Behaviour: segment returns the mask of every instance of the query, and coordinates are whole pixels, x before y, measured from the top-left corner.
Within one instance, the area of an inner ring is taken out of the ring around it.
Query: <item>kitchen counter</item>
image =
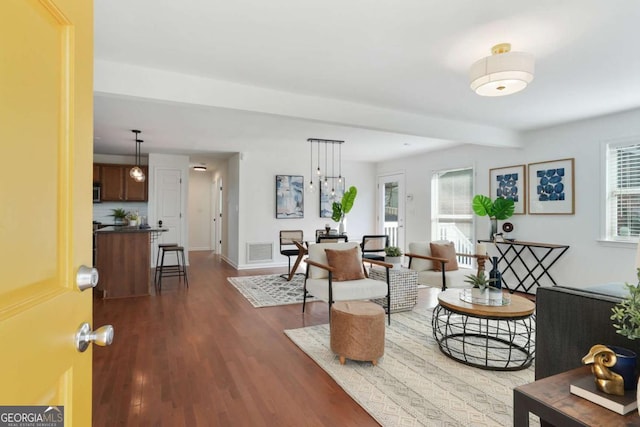
[[[118,225],[116,226],[108,226],[95,230],[96,233],[134,233],[155,232],[155,233],[167,231],[167,229],[159,228],[141,228],[138,226],[122,226]]]
[[[96,290],[97,295],[107,298],[146,296],[150,295],[151,277],[151,242],[158,234],[168,230],[157,228],[140,228],[136,226],[109,226],[95,230],[96,252],[96,264],[100,277]]]

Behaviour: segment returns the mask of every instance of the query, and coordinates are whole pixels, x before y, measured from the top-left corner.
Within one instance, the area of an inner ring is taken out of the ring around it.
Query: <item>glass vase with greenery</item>
[[[473,197],[472,204],[472,208],[475,214],[479,216],[489,216],[491,223],[491,232],[489,240],[493,240],[498,228],[497,223],[498,220],[504,220],[509,218],[514,214],[515,206],[514,200],[500,197],[493,201],[487,196],[478,194]]]

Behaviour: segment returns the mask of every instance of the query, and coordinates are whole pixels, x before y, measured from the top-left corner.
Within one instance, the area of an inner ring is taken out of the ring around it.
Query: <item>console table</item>
[[[503,284],[511,291],[521,291],[528,294],[534,286],[541,286],[540,280],[545,277],[554,285],[558,285],[549,272],[549,270],[568,249],[571,246],[565,245],[506,240],[502,241],[480,240],[477,242],[490,243],[495,245],[499,255],[498,264],[505,263],[505,268],[501,269]],[[505,272],[511,272],[517,282],[511,285],[505,280]],[[521,269],[518,273],[516,266],[522,267],[526,274]],[[525,255],[530,253],[531,257]]]
[[[513,425],[520,427],[529,427],[529,412],[538,416],[543,420],[556,426],[571,427],[603,426],[610,427],[640,425],[640,419],[637,410],[624,416],[570,393],[570,383],[590,372],[590,367],[584,366],[552,376],[515,388],[513,396],[514,402]]]

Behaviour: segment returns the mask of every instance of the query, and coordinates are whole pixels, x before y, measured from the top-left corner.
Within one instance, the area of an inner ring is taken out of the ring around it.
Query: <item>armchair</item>
[[[390,307],[390,293],[389,270],[393,265],[384,262],[373,260],[366,261],[386,268],[386,282],[372,279],[367,277],[358,242],[346,242],[344,243],[320,243],[309,246],[305,279],[302,311],[305,311],[307,295],[311,295],[328,303],[330,315],[332,305],[335,301],[366,300],[380,298],[386,298],[388,307]],[[387,309],[388,319],[390,325],[390,310]]]
[[[473,258],[477,260],[478,267],[475,273],[484,270],[484,265],[488,256],[484,255],[466,254],[456,253],[452,246],[452,242],[446,241],[435,241],[431,242],[413,242],[409,244],[409,252],[404,255],[409,258],[409,268],[418,272],[418,284],[433,287],[441,287],[442,291],[448,288],[470,288],[472,285],[464,281],[466,275],[473,274],[473,270],[466,268],[458,268],[456,257],[461,256]],[[432,245],[447,247],[448,256],[434,256],[431,249]]]

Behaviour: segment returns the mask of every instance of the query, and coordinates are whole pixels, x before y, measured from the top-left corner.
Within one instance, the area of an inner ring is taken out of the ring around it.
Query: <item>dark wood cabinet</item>
[[[98,164],[94,164],[93,167],[93,183],[100,183],[101,181],[100,169],[100,165]]]
[[[101,201],[147,201],[148,197],[148,183],[146,179],[144,182],[137,182],[128,174],[133,165],[99,164],[99,172],[101,188]],[[146,175],[148,175],[148,166],[140,166]],[[95,165],[94,167],[94,177],[95,175]]]

